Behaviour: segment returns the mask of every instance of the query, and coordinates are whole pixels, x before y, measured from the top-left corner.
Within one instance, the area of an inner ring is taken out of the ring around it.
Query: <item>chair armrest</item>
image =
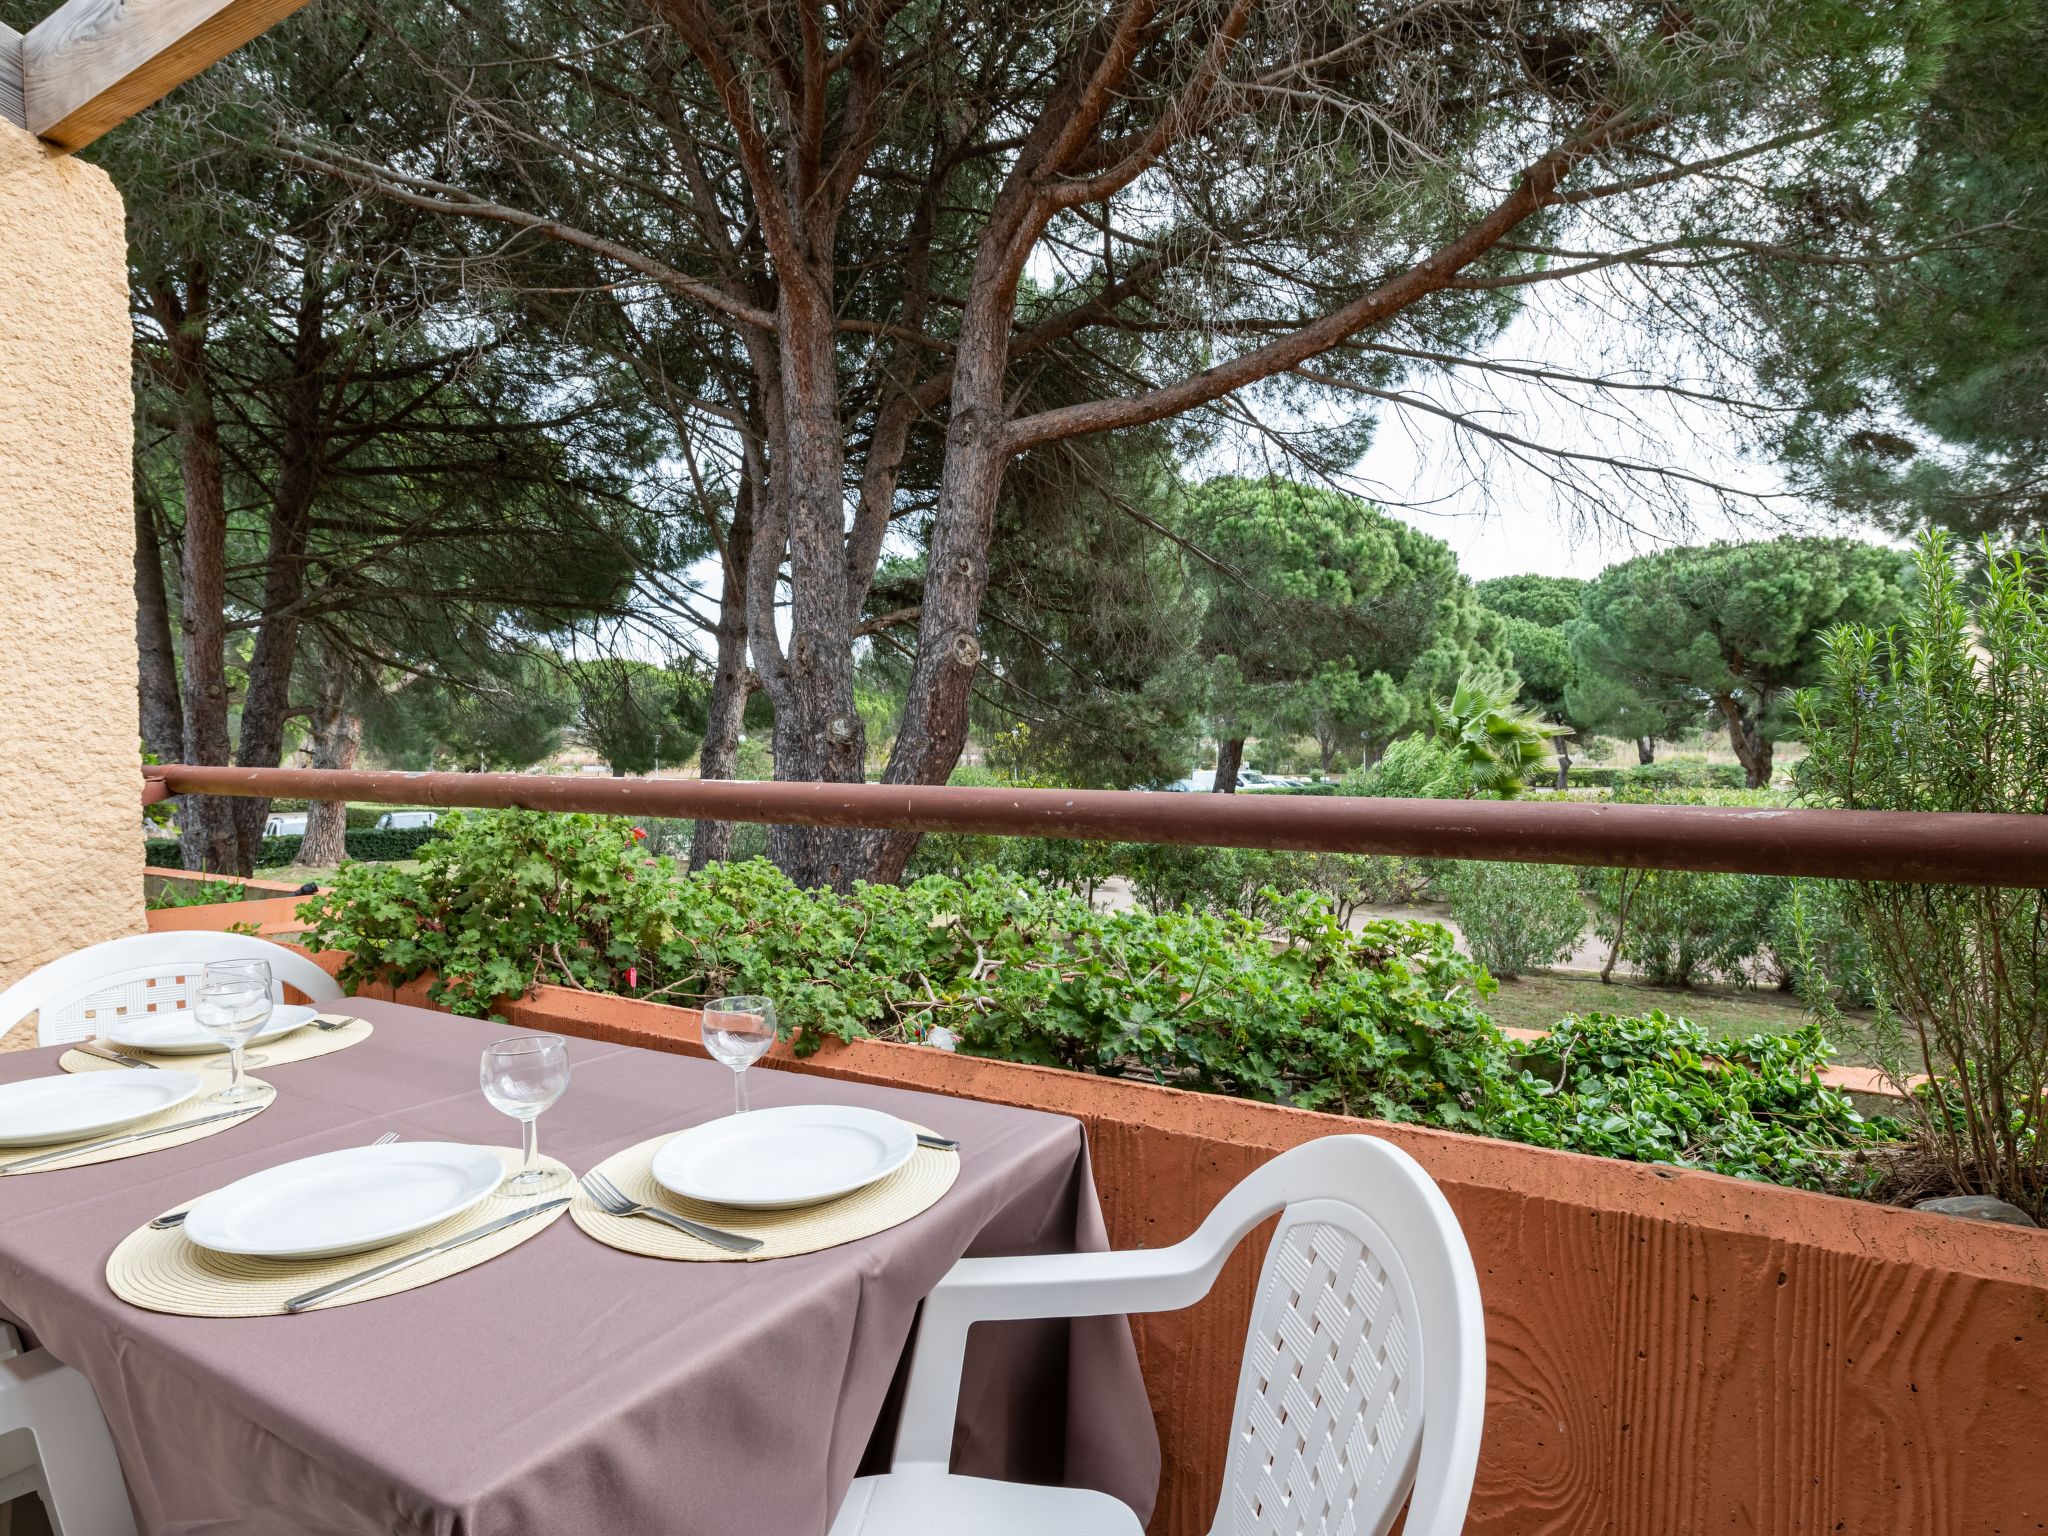
[[[968,1330],[977,1322],[1036,1318],[1079,1317],[1175,1310],[1192,1304],[1206,1295],[1236,1240],[1234,1232],[1226,1242],[1206,1225],[1188,1239],[1168,1248],[960,1260],[925,1300],[906,1386],[893,1467],[930,1467],[942,1472],[948,1467]]]

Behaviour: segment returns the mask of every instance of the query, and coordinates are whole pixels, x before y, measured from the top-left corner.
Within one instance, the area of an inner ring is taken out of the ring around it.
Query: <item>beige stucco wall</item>
[[[132,514],[130,340],[122,204],[109,178],[95,167],[54,154],[16,126],[0,120],[0,987],[71,948],[143,929]]]

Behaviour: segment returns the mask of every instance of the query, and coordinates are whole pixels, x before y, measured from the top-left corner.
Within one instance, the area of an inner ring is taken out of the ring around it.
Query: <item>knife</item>
[[[118,1063],[131,1068],[158,1070],[158,1064],[120,1051],[100,1043],[95,1038],[73,1044],[72,1048],[85,1055]]]
[[[920,1146],[934,1150],[958,1152],[961,1144],[956,1140],[923,1133],[917,1133],[917,1141]]]
[[[47,1162],[58,1161],[84,1153],[187,1130],[224,1120],[242,1117],[253,1113],[269,1104],[267,1098],[264,1103],[216,1113],[198,1119],[116,1136],[0,1164],[0,1174],[9,1173]]]
[[[563,1197],[512,1212],[478,1227],[443,1240],[418,1251],[384,1262],[293,1298],[285,1303],[286,1312],[296,1314],[327,1300],[533,1217],[569,1205],[570,1197]]]

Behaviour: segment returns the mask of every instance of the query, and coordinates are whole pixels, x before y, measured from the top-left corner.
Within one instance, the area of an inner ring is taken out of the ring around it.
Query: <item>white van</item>
[[[387,812],[380,816],[376,824],[376,830],[410,830],[431,828],[437,825],[440,813],[435,811],[412,810]]]

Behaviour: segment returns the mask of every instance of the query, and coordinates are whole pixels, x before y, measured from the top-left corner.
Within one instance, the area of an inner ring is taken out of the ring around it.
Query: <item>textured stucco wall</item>
[[[13,124],[0,121],[0,987],[65,950],[143,929],[133,577],[130,344],[122,205],[103,171],[53,153]]]

